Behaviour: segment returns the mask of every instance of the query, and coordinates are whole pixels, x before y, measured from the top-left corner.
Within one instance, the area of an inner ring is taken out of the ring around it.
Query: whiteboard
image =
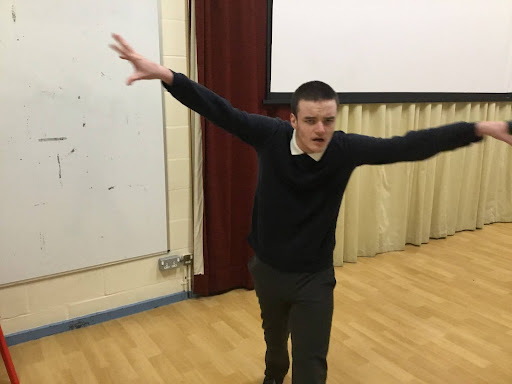
[[[111,41],[111,32],[121,33],[144,55],[160,63],[159,5],[157,0],[64,1],[60,0],[17,1],[0,0],[0,285],[167,251],[168,243],[163,108],[162,92],[159,82],[145,82],[127,87],[124,80],[132,72],[129,63],[120,59],[108,46]]]
[[[272,5],[272,15],[270,79],[270,93],[291,93],[303,82],[317,79],[329,84],[339,93],[375,92],[384,93],[403,92],[430,93],[512,93],[512,0],[391,0],[273,0]]]

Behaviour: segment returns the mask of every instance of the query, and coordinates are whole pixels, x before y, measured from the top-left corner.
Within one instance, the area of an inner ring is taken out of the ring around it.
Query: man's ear
[[[297,120],[296,116],[292,113],[290,115],[290,122],[293,128],[296,129],[297,125]]]

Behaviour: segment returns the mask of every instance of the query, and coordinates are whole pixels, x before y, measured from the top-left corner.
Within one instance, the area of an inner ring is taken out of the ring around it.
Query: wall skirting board
[[[52,335],[84,327],[123,317],[166,305],[189,299],[195,296],[190,292],[183,292],[177,293],[152,299],[88,315],[81,317],[60,322],[7,335],[5,337],[8,346],[10,346]]]

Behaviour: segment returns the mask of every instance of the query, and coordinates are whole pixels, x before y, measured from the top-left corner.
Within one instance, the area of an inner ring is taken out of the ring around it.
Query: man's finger
[[[112,35],[115,40],[122,46],[122,48],[129,52],[133,52],[133,50],[129,44],[118,34],[113,33]]]
[[[108,46],[119,54],[121,55],[125,55],[125,53],[117,46],[113,44],[111,44]]]
[[[114,45],[110,45],[110,49],[111,48],[118,53],[120,58],[124,60],[130,60],[128,56],[118,47]]]
[[[131,85],[134,82],[142,79],[143,77],[143,75],[139,72],[137,72],[128,77],[127,82],[126,80],[127,85]]]
[[[136,78],[132,75],[133,76],[131,76],[126,80],[126,84],[129,85],[131,85],[133,82],[139,80]]]

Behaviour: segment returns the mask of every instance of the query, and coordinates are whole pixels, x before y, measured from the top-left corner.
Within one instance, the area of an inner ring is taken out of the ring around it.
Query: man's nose
[[[324,126],[323,122],[320,122],[316,125],[315,129],[315,133],[321,134],[325,133],[325,124]]]

